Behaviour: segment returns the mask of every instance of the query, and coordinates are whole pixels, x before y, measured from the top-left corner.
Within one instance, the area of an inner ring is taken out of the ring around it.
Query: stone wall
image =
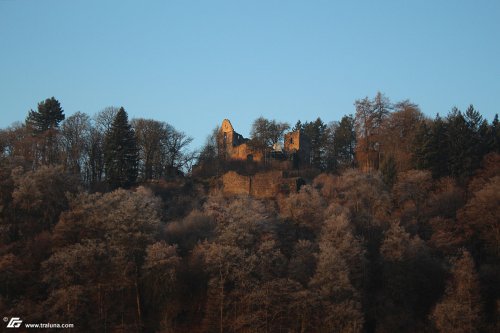
[[[235,195],[248,194],[250,193],[250,177],[246,176],[239,175],[239,174],[233,171],[229,171],[222,176],[223,189],[223,193]]]
[[[284,193],[284,194],[298,191],[299,187],[303,182],[299,177],[284,178],[282,171],[275,171],[263,172],[250,176],[246,176],[240,175],[234,171],[230,171],[223,175],[222,180],[222,190],[224,194],[233,195],[250,195],[259,198],[273,198],[279,193]]]
[[[229,155],[231,159],[240,160],[246,160],[261,161],[262,159],[262,153],[253,150],[245,143],[229,148]]]
[[[254,176],[250,176],[251,181],[250,194],[251,195],[258,198],[270,198],[275,196],[279,193],[280,189],[280,185],[283,179],[281,171],[269,171],[271,172],[259,173],[255,174]]]

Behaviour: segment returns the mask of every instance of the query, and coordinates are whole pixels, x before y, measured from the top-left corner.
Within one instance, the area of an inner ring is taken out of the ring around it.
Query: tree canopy
[[[135,133],[128,121],[128,117],[126,111],[122,108],[119,109],[109,131],[106,135],[104,145],[104,162],[107,181],[112,188],[127,187],[131,185],[136,181],[138,174],[138,151]]]
[[[61,121],[65,119],[64,111],[61,106],[59,101],[53,97],[51,97],[42,102],[38,103],[37,111],[31,110],[28,115],[26,122],[35,129],[39,133],[52,129],[58,128]]]

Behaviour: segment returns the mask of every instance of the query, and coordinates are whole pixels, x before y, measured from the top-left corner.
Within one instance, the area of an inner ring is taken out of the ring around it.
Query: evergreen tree
[[[104,152],[106,178],[109,184],[112,188],[127,187],[134,183],[138,174],[138,152],[135,134],[128,121],[128,117],[126,112],[122,107],[118,112],[113,122],[110,130],[107,134],[105,139]]]
[[[31,110],[28,115],[26,122],[33,127],[35,131],[39,133],[44,132],[50,129],[58,128],[60,122],[65,119],[64,110],[62,109],[59,101],[53,97],[51,97],[39,103],[37,111]]]
[[[303,125],[301,121],[299,120],[298,120],[292,129],[292,133],[294,131],[299,131],[303,129]]]
[[[354,166],[355,158],[356,135],[354,127],[354,117],[351,115],[347,115],[342,117],[341,121],[335,125],[333,133],[333,151],[335,167],[338,169],[343,169]]]
[[[448,129],[447,133],[448,137],[447,139],[449,146],[449,166],[451,175],[458,179],[463,179],[464,176],[467,176],[467,172],[470,168],[471,162],[471,157],[468,153],[471,145],[470,143],[472,139],[472,131],[469,130],[467,122],[462,112],[456,108],[454,108],[447,117]]]
[[[53,97],[39,103],[37,111],[31,110],[26,119],[27,126],[35,135],[36,148],[34,152],[34,159],[35,164],[57,164],[59,161],[58,142],[57,138],[59,123],[66,118],[58,100]]]
[[[433,177],[438,178],[449,174],[449,140],[451,137],[448,133],[448,127],[447,125],[438,114],[430,127],[429,135],[426,138],[424,142],[423,157],[424,162],[423,167],[431,170]]]
[[[494,120],[492,122],[490,129],[489,140],[489,144],[491,148],[492,151],[500,152],[500,124],[498,114],[495,114]]]
[[[305,135],[310,139],[311,147],[311,164],[315,167],[324,171],[325,167],[325,151],[327,142],[328,134],[327,125],[319,117],[313,122],[307,122],[302,125],[302,129]]]
[[[464,114],[455,107],[447,118],[448,128],[449,158],[450,174],[459,180],[464,181],[472,175],[474,171],[478,168],[483,157],[488,151],[488,140],[487,136],[488,128],[487,122],[483,119],[479,112],[475,110],[471,104]]]

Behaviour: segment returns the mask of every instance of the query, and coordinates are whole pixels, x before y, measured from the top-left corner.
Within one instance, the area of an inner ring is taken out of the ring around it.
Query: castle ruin
[[[235,131],[231,123],[228,119],[224,119],[220,128],[218,142],[219,146],[225,153],[227,160],[253,161],[260,162],[269,156],[264,152],[253,149],[248,145],[249,139],[245,138],[240,134]],[[285,134],[285,137],[283,150],[273,149],[269,155],[270,158],[279,158],[283,160],[291,160],[294,166],[301,164],[308,164],[310,160],[310,143],[308,138],[300,131],[294,131]]]
[[[224,119],[220,128],[218,144],[226,154],[226,158],[230,160],[237,160],[260,161],[262,160],[263,156],[262,152],[254,150],[249,147],[248,143],[249,139],[245,138],[240,134],[235,131],[231,123],[228,119]]]

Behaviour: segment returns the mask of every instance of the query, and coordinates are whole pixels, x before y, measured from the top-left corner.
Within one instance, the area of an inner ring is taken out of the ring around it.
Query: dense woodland
[[[393,102],[381,94],[355,101],[355,113],[329,123],[319,119],[293,125],[260,117],[253,123],[250,144],[265,151],[281,141],[286,130],[302,130],[311,140],[311,161],[299,171],[306,182],[297,193],[281,193],[271,200],[223,196],[218,188],[220,175],[229,170],[252,173],[273,167],[254,163],[229,161],[217,142],[217,127],[199,151],[188,150],[192,138],[167,123],[149,119],[128,119],[125,109],[109,107],[92,116],[79,112],[66,117],[59,101],[53,97],[39,103],[37,109],[29,111],[25,121],[0,130],[0,313],[8,317],[17,316],[28,322],[75,323],[75,332],[486,332],[500,332],[500,124],[497,116],[490,122],[471,106],[465,112],[454,108],[445,115],[430,119],[411,101]]]

